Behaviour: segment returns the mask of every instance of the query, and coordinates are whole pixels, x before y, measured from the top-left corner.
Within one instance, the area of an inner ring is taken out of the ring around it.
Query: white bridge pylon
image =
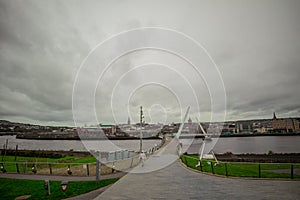
[[[183,146],[181,142],[180,144],[179,138],[181,134],[183,127],[188,115],[190,108],[190,106],[188,106],[188,107],[185,114],[184,119],[183,117],[182,122],[178,130],[178,131],[175,136],[174,141],[175,139],[178,144],[177,147],[177,152],[179,156],[182,154],[182,150]]]
[[[212,140],[211,138],[211,134],[207,134],[207,132],[205,131],[197,117],[196,118],[196,119],[202,132],[204,136],[199,156],[199,161],[197,165],[195,166],[198,167],[199,167],[203,158],[208,159],[214,159],[216,161],[215,165],[219,165],[219,163],[214,153],[211,148],[208,154],[204,154],[204,151],[206,143],[207,142]]]

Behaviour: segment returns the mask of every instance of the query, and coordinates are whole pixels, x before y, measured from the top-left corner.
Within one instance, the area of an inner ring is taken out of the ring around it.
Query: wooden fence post
[[[200,169],[202,173],[203,171],[202,161],[200,159],[199,163],[200,161]]]
[[[211,163],[210,161],[211,165],[212,174],[214,174],[214,169],[212,161]]]
[[[225,175],[228,176],[228,172],[227,163],[225,163]]]
[[[23,164],[23,167],[24,175],[27,171],[27,162],[26,160]]]
[[[49,165],[50,175],[52,175],[52,171],[51,164],[47,164]]]
[[[89,164],[86,165],[87,169],[87,176],[89,176]]]
[[[16,161],[17,156],[18,152],[18,145],[16,145],[15,157],[14,160]]]
[[[16,167],[17,173],[20,173],[19,168],[18,162],[17,164],[16,162]]]
[[[294,175],[293,164],[291,164],[291,179],[295,178],[294,177]]]

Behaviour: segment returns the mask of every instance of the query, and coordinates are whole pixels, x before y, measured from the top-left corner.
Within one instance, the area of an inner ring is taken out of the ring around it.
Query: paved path
[[[133,174],[131,173],[125,176],[116,183],[110,187],[95,199],[179,199],[256,199],[254,200],[263,199],[292,199],[290,200],[300,199],[300,181],[255,180],[224,178],[201,174],[190,170],[181,165],[178,160],[164,169],[148,173]],[[147,163],[146,161],[145,168]]]
[[[112,186],[112,184],[107,186],[106,186],[90,192],[76,196],[65,199],[63,200],[84,200],[82,199],[87,200],[93,199],[95,198],[105,191],[105,190],[111,186]]]
[[[0,178],[8,178],[17,179],[36,180],[46,180],[46,179],[54,181],[83,181],[96,180],[96,177],[94,176],[86,176],[82,177],[76,176],[61,176],[47,175],[43,175],[35,174],[37,175],[31,174],[22,174],[10,173],[6,173],[4,174],[0,174]],[[127,173],[120,172],[118,173],[105,175],[101,175],[100,178],[100,180],[113,178],[119,178],[125,175]]]
[[[263,170],[265,171],[277,173],[284,173],[291,174],[291,169],[274,169],[272,170]],[[294,171],[292,172],[296,175],[300,175],[300,168],[295,168],[293,169]]]

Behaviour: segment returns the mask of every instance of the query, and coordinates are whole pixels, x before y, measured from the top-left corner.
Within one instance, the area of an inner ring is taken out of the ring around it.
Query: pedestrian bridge
[[[300,199],[300,181],[267,180],[228,178],[207,175],[189,170],[178,160],[178,140],[173,140],[149,158],[145,163],[144,168],[140,165],[131,170],[130,172],[96,198],[97,199],[182,199],[268,199]]]

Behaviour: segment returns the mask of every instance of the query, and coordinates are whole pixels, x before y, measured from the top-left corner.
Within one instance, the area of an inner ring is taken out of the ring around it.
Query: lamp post
[[[143,119],[144,118],[143,114],[142,105],[140,108],[140,153],[142,153],[142,140],[143,136],[142,133]]]

